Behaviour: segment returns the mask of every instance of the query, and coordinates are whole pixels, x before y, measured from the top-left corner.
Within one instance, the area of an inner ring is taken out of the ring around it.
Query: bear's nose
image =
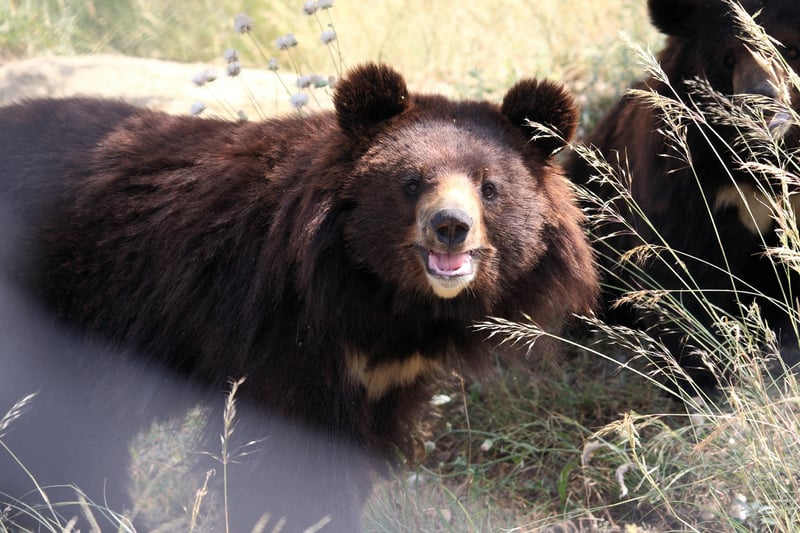
[[[775,87],[766,80],[758,80],[746,86],[742,91],[743,93],[764,96],[772,98],[777,98],[777,92]]]
[[[772,98],[776,98],[778,94],[775,87],[768,73],[755,64],[747,64],[735,70],[732,81],[733,83],[734,94],[747,94],[760,95]]]
[[[431,225],[436,235],[438,241],[447,245],[452,245],[462,243],[465,239],[473,223],[471,216],[462,210],[456,209],[444,209],[437,212],[431,219]]]

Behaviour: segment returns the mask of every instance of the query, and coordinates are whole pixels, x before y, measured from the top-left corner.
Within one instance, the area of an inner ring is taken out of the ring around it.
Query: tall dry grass
[[[663,133],[688,169],[694,166],[684,130],[689,123],[709,133],[709,142],[726,142],[715,136],[714,125],[732,127],[738,132],[727,147],[738,156],[722,160],[735,186],[734,175],[745,173],[755,184],[780,236],[779,244],[762,250],[773,262],[772,273],[786,290],[782,299],[759,294],[748,279],[735,279],[732,299],[742,303],[738,313],[714,306],[712,296],[683,268],[685,256],[661,235],[630,253],[609,249],[610,263],[619,262],[632,276],[618,278],[609,270],[610,284],[621,286],[635,279],[621,299],[677,329],[693,346],[705,366],[716,374],[720,384],[719,396],[708,396],[679,366],[663,346],[644,332],[610,325],[592,317],[585,320],[605,343],[581,348],[608,361],[636,379],[683,400],[666,411],[629,409],[585,438],[574,493],[584,495],[563,508],[571,526],[581,530],[616,531],[619,526],[665,531],[795,531],[800,519],[798,456],[792,452],[800,442],[800,398],[796,370],[785,367],[775,334],[751,300],[758,295],[780,306],[797,333],[797,309],[789,278],[798,274],[800,242],[793,198],[800,185],[797,145],[785,144],[772,123],[781,112],[787,127],[800,125],[800,118],[785,100],[769,101],[757,96],[741,96],[734,101],[718,93],[701,80],[692,81],[692,99],[675,90],[668,96],[647,91],[633,93],[665,117]],[[770,40],[747,13],[732,4],[740,19],[744,38],[761,63],[778,72],[788,72],[786,92],[800,89],[800,81]],[[629,193],[628,181],[637,177],[622,175],[591,148],[574,146],[595,169],[595,179],[613,188],[620,203],[647,221],[645,213]],[[534,343],[542,333],[533,325],[491,321],[481,327],[511,342]],[[599,228],[610,222],[635,235],[638,229],[606,202],[584,191],[584,200],[594,205],[590,216]],[[685,280],[685,286],[668,289],[654,284],[640,264],[663,262]],[[684,81],[668,79],[653,56],[640,49],[637,54],[651,75],[668,85]],[[713,317],[711,326],[689,313],[683,303],[689,294]],[[521,530],[538,530],[554,523],[552,517],[526,523]],[[708,231],[716,234],[713,200],[706,204]],[[703,176],[695,173],[700,196]],[[615,358],[620,351],[630,356],[621,361]],[[560,339],[566,344],[575,345],[574,339]],[[723,270],[719,275],[734,277]]]

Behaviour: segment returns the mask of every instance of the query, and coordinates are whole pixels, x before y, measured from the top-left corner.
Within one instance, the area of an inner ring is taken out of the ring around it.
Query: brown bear
[[[590,179],[595,172],[586,161],[573,154],[566,166],[571,179],[597,193],[601,202],[613,202],[633,231],[616,222],[597,225],[594,245],[608,274],[604,294],[609,322],[649,326],[703,390],[715,390],[717,379],[704,363],[692,354],[699,346],[685,336],[678,325],[665,323],[665,318],[628,307],[612,308],[613,303],[627,290],[643,288],[665,288],[714,335],[712,312],[707,301],[729,316],[742,316],[740,305],[749,305],[757,294],[762,313],[781,338],[785,358],[794,361],[798,341],[787,308],[773,303],[790,300],[798,288],[796,276],[777,272],[764,250],[778,242],[773,219],[756,192],[773,185],[742,165],[754,157],[741,141],[741,129],[715,120],[711,111],[702,120],[686,121],[681,126],[690,155],[691,166],[672,137],[663,133],[672,131],[661,111],[637,94],[628,94],[616,103],[585,141],[596,147],[624,180],[631,179],[627,188],[641,211],[628,207],[608,183]],[[759,95],[774,99],[787,83],[786,73],[779,68],[771,72],[751,53],[731,4],[723,0],[648,0],[651,22],[668,37],[657,59],[671,84],[652,76],[636,84],[634,89],[654,92],[704,108],[711,94],[698,91],[691,83],[700,78],[733,104],[746,95]],[[778,47],[790,67],[800,69],[800,4],[793,0],[745,1],[740,3],[771,36],[781,43]],[[618,263],[618,259],[644,242],[659,245],[666,243],[681,253],[679,263],[666,253],[637,266]],[[797,148],[798,127],[787,127],[788,112],[766,117],[789,149]],[[800,99],[795,88],[790,105],[800,111]]]
[[[198,401],[213,408],[234,378],[247,377],[238,394],[241,439],[254,447],[226,465],[229,483],[246,487],[230,495],[235,531],[248,530],[263,513],[287,517],[286,530],[303,530],[322,518],[330,521],[324,531],[355,531],[373,470],[392,462],[398,450],[412,457],[414,428],[438,377],[452,370],[477,374],[488,367],[496,344],[472,326],[487,316],[521,319],[524,313],[551,332],[571,314],[590,310],[599,286],[580,211],[553,155],[564,142],[537,136],[525,119],[549,124],[568,139],[575,133],[577,111],[571,96],[559,85],[531,80],[517,82],[499,105],[409,93],[402,77],[389,67],[370,64],[353,69],[336,86],[333,111],[250,123],[167,115],[118,102],[87,99],[31,100],[0,109],[0,191],[4,208],[2,314],[17,343],[0,349],[0,406],[9,406],[26,392],[41,392],[5,437],[16,458],[0,452],[0,492],[20,497],[34,487],[17,460],[44,486],[75,483],[95,501],[124,509],[125,453],[133,435],[154,418],[162,419]],[[213,423],[203,450],[217,450],[219,432]],[[37,335],[39,324],[52,324],[58,329]],[[46,317],[25,319],[41,307]]]

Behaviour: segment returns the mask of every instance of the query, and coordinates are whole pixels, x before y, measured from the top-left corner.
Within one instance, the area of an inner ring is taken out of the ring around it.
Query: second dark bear
[[[245,479],[248,488],[231,497],[238,531],[249,530],[262,511],[289,518],[287,529],[302,530],[326,515],[334,519],[324,531],[355,531],[368,484],[363,457],[386,461],[398,450],[411,454],[413,430],[437,376],[452,370],[478,372],[488,365],[494,345],[472,326],[487,315],[519,320],[525,312],[545,328],[555,329],[570,312],[587,312],[596,296],[597,284],[590,248],[581,228],[582,216],[552,156],[561,143],[551,139],[534,140],[526,118],[550,124],[569,138],[575,130],[576,112],[572,99],[558,85],[526,79],[508,91],[501,106],[409,93],[401,76],[385,66],[367,65],[350,72],[336,87],[333,112],[252,123],[170,116],[114,102],[81,99],[29,101],[0,110],[0,189],[8,223],[3,224],[4,316],[13,316],[9,303],[28,294],[66,329],[67,341],[52,344],[28,335],[13,348],[0,348],[0,405],[6,407],[23,394],[41,389],[30,410],[13,426],[7,443],[41,484],[77,483],[96,501],[123,506],[125,452],[133,434],[151,420],[221,393],[230,379],[248,378],[239,395],[244,421],[238,431],[258,442],[259,453],[229,464],[231,479]],[[18,465],[0,453],[0,492],[21,495],[33,486]],[[62,373],[56,386],[40,383],[45,368]],[[185,392],[169,384],[191,382]]]
[[[757,292],[763,315],[780,336],[786,361],[796,360],[797,334],[786,309],[773,305],[772,299],[791,302],[799,287],[795,276],[776,271],[764,250],[778,243],[774,223],[756,191],[760,188],[753,173],[741,169],[740,159],[750,158],[735,128],[719,123],[686,120],[683,125],[691,166],[675,147],[676,139],[663,135],[671,130],[656,107],[634,95],[625,96],[613,107],[585,142],[597,147],[609,163],[630,178],[629,192],[642,211],[638,213],[617,198],[613,188],[589,179],[593,172],[585,161],[573,156],[566,169],[575,181],[588,186],[604,201],[613,201],[638,235],[625,230],[624,225],[612,223],[597,227],[596,246],[608,271],[606,295],[608,321],[645,325],[660,339],[705,390],[715,387],[715,379],[692,353],[696,348],[675,325],[645,313],[631,313],[629,308],[611,309],[613,303],[626,289],[661,288],[670,291],[714,335],[711,315],[704,299],[731,316],[741,315],[740,304],[749,305]],[[649,0],[648,7],[653,24],[669,37],[664,48],[657,57],[671,85],[651,77],[633,87],[688,102],[703,102],[689,82],[706,78],[712,88],[733,101],[740,95],[759,95],[775,98],[788,81],[778,69],[770,75],[742,41],[742,30],[728,3],[722,0]],[[794,71],[800,67],[800,4],[792,0],[743,1],[742,5],[751,15],[760,10],[755,20],[780,44],[778,48]],[[667,253],[646,262],[642,270],[620,266],[616,259],[644,242],[660,245],[665,242],[681,253],[681,264],[670,260]],[[797,127],[784,131],[782,141],[790,150],[797,146]],[[793,89],[792,108],[800,110],[800,99]],[[703,298],[697,298],[692,288],[703,289]]]

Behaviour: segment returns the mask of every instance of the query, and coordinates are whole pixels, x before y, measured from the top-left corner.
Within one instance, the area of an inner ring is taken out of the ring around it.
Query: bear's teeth
[[[428,266],[431,272],[437,275],[446,276],[458,276],[471,274],[473,269],[471,254],[467,253],[452,254],[430,251],[428,257]]]

